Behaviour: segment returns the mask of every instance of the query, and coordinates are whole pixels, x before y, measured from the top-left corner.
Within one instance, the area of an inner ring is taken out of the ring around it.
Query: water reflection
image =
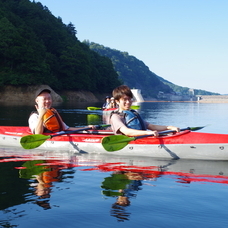
[[[45,209],[50,209],[51,207],[49,202],[53,185],[53,182],[60,182],[62,179],[62,174],[61,169],[67,168],[67,165],[63,165],[58,163],[58,161],[51,160],[51,161],[45,160],[47,161],[41,160],[34,160],[30,161],[26,161],[22,166],[19,172],[19,178],[21,178],[29,180],[29,186],[33,188],[34,194],[38,197],[36,201],[36,204],[44,208]]]
[[[68,181],[75,182],[76,168],[84,172],[93,172],[93,178],[99,178],[94,173],[99,172],[105,174],[103,178],[98,180],[102,191],[96,193],[97,202],[101,203],[101,197],[110,200],[110,215],[116,218],[118,222],[129,221],[133,215],[131,209],[132,204],[137,200],[137,196],[143,194],[145,188],[156,187],[161,179],[167,178],[176,183],[183,186],[188,186],[193,183],[199,183],[228,184],[228,162],[222,161],[173,160],[163,160],[141,157],[133,157],[109,155],[86,155],[76,154],[69,152],[55,152],[34,150],[30,151],[20,150],[15,150],[3,148],[0,151],[0,169],[1,173],[0,180],[0,197],[1,203],[0,210],[4,210],[7,213],[12,213],[11,208],[15,206],[32,203],[37,205],[45,210],[53,208],[53,204],[58,206],[58,199],[55,198],[55,203],[51,203],[53,192],[57,191],[56,187],[57,183],[63,182],[69,188]],[[88,179],[85,180],[81,179],[79,184],[87,186]],[[62,194],[67,194],[64,188]],[[26,214],[25,210],[21,215]]]
[[[94,114],[98,115],[101,121],[102,115],[102,111],[96,110],[98,111],[91,111],[87,110],[88,105],[89,106],[96,106],[100,107],[101,103],[79,102],[80,103],[72,102],[74,103],[67,102],[69,103],[56,104],[55,106],[63,118],[66,123],[70,126],[84,126],[88,125],[88,121],[90,121],[91,120],[87,119],[87,115]],[[35,108],[33,103],[31,104],[25,104],[5,103],[7,104],[0,103],[1,110],[0,115],[0,125],[7,126],[27,126],[28,124],[28,119],[31,113]]]
[[[34,151],[34,152],[22,150],[15,150],[8,148],[0,148],[0,170],[1,174],[0,179],[0,210],[4,210],[13,206],[25,204],[29,202],[33,202],[45,209],[50,209],[51,207],[49,203],[54,182],[61,182],[63,179],[63,177],[66,173],[64,170],[71,168],[71,162],[75,162],[73,157],[68,153],[43,152],[39,151]],[[69,174],[68,170],[67,174]],[[74,172],[70,173],[73,174]]]
[[[90,125],[98,125],[102,122],[101,117],[100,115],[94,114],[88,114],[87,117],[87,124]]]
[[[83,171],[98,171],[110,173],[109,176],[105,177],[101,184],[102,191],[102,195],[108,198],[112,198],[115,202],[111,204],[110,215],[116,218],[118,222],[130,221],[131,213],[129,209],[132,199],[136,197],[139,191],[142,190],[144,185],[156,187],[156,183],[158,179],[165,176],[174,180],[175,182],[186,186],[192,183],[213,183],[228,184],[228,162],[216,161],[217,162],[209,161],[185,160],[157,160],[149,158],[131,157],[132,158],[106,157],[102,157],[103,163],[92,168],[87,169],[83,169]],[[113,158],[116,162],[112,161]]]
[[[112,206],[111,212],[110,212],[112,216],[116,217],[119,222],[123,222],[125,220],[129,220],[130,213],[127,212],[126,209],[127,206],[130,206],[130,199],[136,197],[137,191],[141,190],[142,182],[143,178],[144,179],[142,174],[136,172],[126,171],[116,171],[108,177],[106,177],[102,183],[101,188],[103,189],[102,194],[108,197],[115,197],[116,199],[115,203]]]

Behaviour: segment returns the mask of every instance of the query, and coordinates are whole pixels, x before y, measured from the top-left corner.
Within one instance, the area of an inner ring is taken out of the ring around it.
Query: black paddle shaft
[[[159,132],[159,135],[168,134],[169,133],[173,133],[177,131],[173,130],[165,130],[167,131],[163,131]],[[135,140],[138,139],[151,136],[155,136],[152,134],[150,135],[144,135],[135,137]],[[192,129],[189,127],[185,128],[179,130],[181,131],[190,130]]]
[[[94,128],[90,127],[86,127],[88,128],[84,128],[70,131],[64,131],[57,134],[51,135],[50,136],[51,138],[62,135],[67,134],[71,134],[81,131],[91,130]],[[95,129],[97,129],[101,127],[107,127],[111,125],[95,125]]]

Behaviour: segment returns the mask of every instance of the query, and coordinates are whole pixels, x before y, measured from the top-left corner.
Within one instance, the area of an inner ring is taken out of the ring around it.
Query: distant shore
[[[223,99],[225,100],[219,99],[210,99],[212,100],[208,99],[209,100],[204,99],[206,100],[194,101],[175,101],[177,100],[173,101],[169,101],[165,100],[164,101],[160,100],[148,100],[143,102],[171,102],[176,103],[180,102],[187,103],[228,103],[228,99]]]

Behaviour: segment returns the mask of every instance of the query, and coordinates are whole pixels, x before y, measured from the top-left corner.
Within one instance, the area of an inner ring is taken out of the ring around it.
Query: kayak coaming
[[[107,108],[102,110],[105,112],[111,112],[117,110],[117,108]]]
[[[102,138],[109,135],[112,135],[112,132],[107,130],[92,130],[90,131],[82,132],[75,134],[63,135],[49,139],[39,147],[39,149],[52,150],[74,150],[80,153],[94,153],[101,154],[114,153],[117,155],[145,156],[161,158],[186,159],[196,159],[219,160],[228,160],[228,134],[217,134],[211,133],[193,132],[188,130],[170,135],[158,137],[149,137],[138,139],[129,143],[127,146],[120,150],[115,152],[107,152],[103,147],[101,143]],[[0,126],[0,146],[21,147],[20,142],[21,137],[31,134],[28,127],[6,126]]]

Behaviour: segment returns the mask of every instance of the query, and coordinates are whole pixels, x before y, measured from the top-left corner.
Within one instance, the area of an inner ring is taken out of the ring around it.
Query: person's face
[[[129,110],[132,104],[133,100],[132,98],[126,95],[122,96],[118,101],[115,102],[119,105],[119,109],[122,110]]]
[[[43,108],[49,108],[47,109],[51,108],[52,104],[52,99],[50,93],[44,92],[45,93],[41,93],[36,99],[36,102],[39,108],[45,107]]]
[[[123,206],[131,205],[130,204],[130,203],[129,199],[125,196],[119,196],[117,199],[116,204]]]

